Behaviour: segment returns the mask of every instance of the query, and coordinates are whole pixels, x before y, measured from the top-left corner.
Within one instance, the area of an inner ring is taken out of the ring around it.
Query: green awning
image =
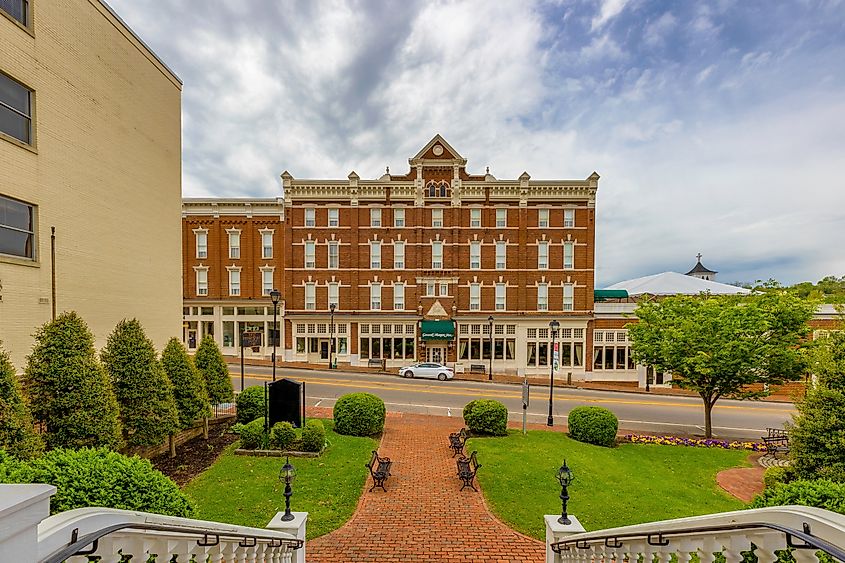
[[[603,301],[609,299],[627,299],[629,296],[627,290],[623,289],[595,289],[594,292],[594,301]]]
[[[423,320],[421,328],[421,338],[424,340],[450,340],[454,339],[455,331],[455,326],[453,320]]]

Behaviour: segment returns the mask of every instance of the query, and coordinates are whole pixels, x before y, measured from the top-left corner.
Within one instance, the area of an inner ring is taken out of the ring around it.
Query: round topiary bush
[[[569,436],[577,441],[607,447],[614,446],[618,429],[618,418],[610,411],[602,407],[583,406],[572,409],[568,416]]]
[[[236,421],[240,423],[245,424],[265,415],[265,394],[263,386],[255,386],[247,388],[239,394],[236,399],[237,415]]]
[[[497,436],[503,436],[507,434],[508,411],[504,404],[498,401],[485,399],[473,401],[464,408],[464,420],[471,433],[476,434],[483,434]]]
[[[277,422],[271,429],[270,437],[269,441],[272,448],[283,450],[287,450],[291,448],[292,444],[296,441],[297,437],[296,430],[290,422],[283,421],[281,422]]]
[[[190,517],[194,515],[194,506],[173,481],[154,468],[149,461],[136,456],[130,457],[102,448],[82,448],[77,450],[67,449],[55,449],[30,462],[15,462],[0,454],[0,473],[8,482],[27,483],[45,483],[55,485],[58,492],[51,498],[51,514],[84,507],[103,507],[156,513],[180,517]],[[12,468],[2,467],[11,463],[17,464]]]
[[[370,436],[382,432],[384,426],[386,411],[385,405],[382,399],[372,394],[366,393],[352,393],[340,397],[333,408],[333,417],[335,425],[335,432],[346,435],[359,436]]]
[[[302,431],[302,450],[308,452],[319,452],[324,448],[326,441],[326,432],[323,424],[320,420],[312,419],[307,421],[305,426]]]
[[[241,448],[246,449],[261,449],[267,444],[267,438],[265,434],[264,419],[258,418],[242,426],[240,433]]]
[[[787,483],[782,483],[766,489],[749,504],[748,508],[759,508],[772,506],[801,505],[821,508],[845,515],[845,483],[840,483],[827,480],[797,480]]]

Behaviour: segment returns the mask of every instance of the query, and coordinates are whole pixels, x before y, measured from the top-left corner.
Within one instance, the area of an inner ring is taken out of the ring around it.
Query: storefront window
[[[412,338],[405,338],[405,355],[406,359],[415,359],[415,340]]]
[[[360,359],[369,359],[370,355],[369,354],[369,345],[370,343],[368,337],[360,340]]]
[[[472,339],[470,342],[470,359],[480,359],[481,355],[481,343],[479,339]]]
[[[527,342],[527,366],[537,366],[536,347],[536,342]]]
[[[386,338],[382,340],[382,349],[383,353],[382,357],[385,359],[392,359],[393,355],[392,354],[391,338]]]
[[[399,338],[393,338],[393,357],[397,359],[403,359],[403,339]]]
[[[598,347],[594,349],[594,359],[593,370],[603,370],[603,351],[604,351],[603,347]]]
[[[496,339],[494,342],[494,359],[499,360],[504,359],[504,340],[500,339]]]
[[[482,341],[482,359],[487,360],[491,359],[491,344],[490,340],[486,339]]]
[[[303,337],[299,337],[297,338],[296,339],[296,353],[299,354],[304,354],[306,349],[305,342],[306,339]]]
[[[546,342],[538,342],[538,366],[548,366],[548,354],[549,344]]]
[[[616,347],[616,369],[625,369],[626,363],[626,359],[625,355],[626,351],[625,347]]]
[[[223,347],[235,347],[234,321],[223,321]]]
[[[222,310],[222,314],[225,316],[233,316],[234,314],[234,307],[223,307]]]
[[[374,359],[381,359],[381,339],[377,338],[373,338],[371,345],[371,357]]]
[[[347,338],[343,337],[338,339],[338,354],[347,354],[347,342],[348,342]]]
[[[508,339],[506,342],[506,360],[515,360],[515,353],[516,341],[513,339]]]
[[[574,360],[574,367],[581,367],[584,365],[583,348],[584,345],[583,342],[576,342],[573,344]]]

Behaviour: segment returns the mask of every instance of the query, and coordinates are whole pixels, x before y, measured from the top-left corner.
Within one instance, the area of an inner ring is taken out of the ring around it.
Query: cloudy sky
[[[746,0],[685,1],[613,0],[414,2],[408,0],[345,2],[253,0],[107,0],[183,80],[183,191],[186,196],[279,196],[279,174],[287,168],[295,177],[344,178],[353,169],[366,179],[380,176],[388,164],[394,173],[407,171],[407,159],[439,132],[469,161],[468,170],[481,173],[487,165],[497,178],[515,178],[525,169],[535,179],[583,178],[598,170],[597,285],[666,270],[687,271],[697,254],[727,282],[774,278],[789,283],[845,273],[845,0],[756,1]]]

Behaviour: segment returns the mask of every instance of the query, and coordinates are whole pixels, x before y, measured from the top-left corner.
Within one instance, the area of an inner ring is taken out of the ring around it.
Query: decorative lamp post
[[[285,512],[281,519],[283,521],[290,521],[294,519],[294,515],[291,513],[290,506],[290,498],[292,495],[291,485],[295,479],[296,475],[296,470],[289,462],[289,455],[279,474],[279,479],[285,486],[284,494],[285,500]]]
[[[331,303],[329,307],[330,311],[330,334],[329,357],[329,369],[333,368],[332,358],[334,349],[334,323],[333,318],[336,307],[336,303]]]
[[[271,300],[273,304],[273,328],[271,334],[273,342],[272,361],[272,380],[276,381],[276,351],[278,335],[277,312],[281,294],[278,289],[272,289],[270,293]]]
[[[560,323],[556,320],[552,320],[549,324],[551,332],[552,345],[550,367],[550,382],[549,405],[547,425],[551,427],[553,424],[553,397],[554,375],[554,350],[555,340]]]
[[[493,345],[493,324],[494,318],[491,314],[488,318],[489,326],[490,355],[489,359],[488,380],[492,382],[492,366],[494,350]]]
[[[568,525],[572,523],[567,514],[567,503],[569,499],[568,490],[568,486],[573,482],[574,477],[565,460],[563,464],[559,469],[557,474],[557,478],[561,486],[561,492],[560,497],[562,504],[562,514],[558,521],[561,524]]]

